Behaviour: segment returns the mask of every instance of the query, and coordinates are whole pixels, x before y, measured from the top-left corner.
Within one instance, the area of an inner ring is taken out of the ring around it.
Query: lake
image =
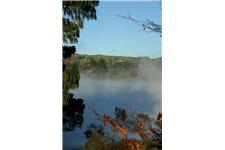
[[[101,114],[105,113],[108,115],[114,115],[114,111],[115,107],[118,107],[130,110],[143,113],[148,113],[151,117],[156,117],[157,113],[162,110],[161,105],[161,76],[157,76],[157,78],[153,78],[145,79],[141,78],[123,79],[95,79],[88,77],[81,74],[80,85],[79,89],[71,90],[71,93],[74,93],[76,98],[82,98],[86,106],[84,110],[83,116],[84,120],[81,128],[75,128],[74,131],[63,133],[63,150],[77,150],[81,148],[84,143],[86,139],[84,133],[83,133],[87,128],[90,123],[101,123],[97,120],[96,120],[94,115],[90,108],[87,105],[95,108],[98,113]]]

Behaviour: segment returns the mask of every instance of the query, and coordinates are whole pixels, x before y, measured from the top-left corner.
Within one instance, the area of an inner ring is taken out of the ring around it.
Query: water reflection
[[[73,94],[70,94],[69,100],[69,105],[63,107],[63,130],[64,132],[73,131],[76,127],[80,127],[81,128],[84,118],[83,120],[83,117],[85,106],[83,99],[77,99],[73,98]]]
[[[84,76],[86,75],[81,75],[80,85],[79,89],[73,90],[71,92],[76,94],[76,95],[85,99],[85,103],[91,106],[94,106],[99,113],[108,113],[113,116],[115,107],[130,109],[134,109],[143,113],[147,113],[156,116],[159,111],[161,111],[161,80],[157,80],[147,81],[139,78],[127,79],[94,79]]]
[[[80,85],[79,89],[72,90],[69,92],[76,94],[76,96],[84,98],[86,106],[92,106],[101,114],[105,113],[110,116],[114,116],[114,111],[116,107],[125,108],[123,109],[131,110],[142,113],[147,113],[151,116],[156,116],[161,109],[161,79],[153,80],[148,80],[148,81],[140,79],[120,79],[122,80],[116,79],[117,80],[109,79],[105,79],[99,80],[90,78],[84,75],[81,75]],[[99,124],[99,122],[95,117],[92,111],[87,107],[85,108],[83,115],[83,120],[82,127],[70,132],[65,132],[63,136],[64,149],[72,150],[73,149],[77,149],[82,148],[86,138],[84,133],[91,123]]]

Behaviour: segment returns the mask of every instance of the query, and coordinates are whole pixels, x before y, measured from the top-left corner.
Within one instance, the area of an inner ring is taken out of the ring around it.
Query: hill
[[[71,61],[72,64],[77,64],[79,68],[81,74],[84,74],[88,76],[94,77],[117,78],[137,77],[146,73],[150,73],[149,72],[150,69],[152,73],[160,73],[159,76],[161,73],[161,57],[159,58],[150,59],[149,57],[131,57],[117,56],[97,55],[86,55],[76,54],[72,56]],[[148,70],[147,72],[144,70]]]

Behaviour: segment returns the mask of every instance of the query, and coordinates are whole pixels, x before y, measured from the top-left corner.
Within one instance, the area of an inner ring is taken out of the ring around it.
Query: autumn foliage
[[[106,115],[107,114],[102,115],[102,116],[98,114],[94,109],[93,111],[94,113],[97,118],[98,119],[102,122],[104,126],[109,125],[110,127],[111,135],[114,139],[114,137],[117,130],[121,138],[126,138],[127,134],[127,129],[123,125],[116,121],[116,119],[112,118],[111,117]]]
[[[92,129],[89,128],[85,133],[87,140],[85,144],[85,150],[162,150],[162,114],[160,111],[156,119],[152,118],[147,114],[137,113],[128,113],[126,109],[116,108],[115,111],[115,116],[117,117],[108,116],[105,114],[101,115],[94,109],[92,109],[95,117],[100,121],[100,125],[92,124]],[[133,137],[129,136],[132,134],[136,136]]]

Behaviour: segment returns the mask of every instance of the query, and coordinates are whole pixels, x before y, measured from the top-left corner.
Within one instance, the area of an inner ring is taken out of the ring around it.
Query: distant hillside
[[[79,68],[81,74],[84,74],[93,77],[103,77],[110,78],[125,77],[123,78],[132,77],[136,77],[143,74],[147,70],[151,69],[152,71],[150,72],[159,74],[161,77],[161,58],[151,59],[148,57],[132,57],[116,56],[96,55],[84,55],[76,54],[72,56],[71,63],[73,63],[78,64]]]

